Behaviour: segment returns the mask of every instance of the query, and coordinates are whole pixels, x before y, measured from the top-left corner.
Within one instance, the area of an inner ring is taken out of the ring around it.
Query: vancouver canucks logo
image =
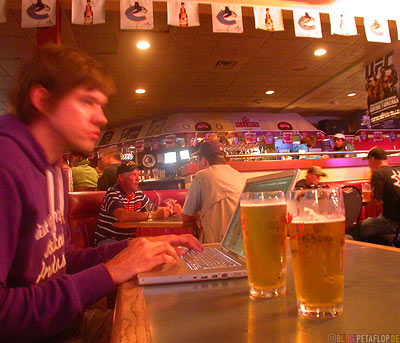
[[[38,0],[36,3],[32,3],[32,5],[28,7],[26,11],[29,17],[36,20],[40,20],[49,18],[49,16],[48,12],[50,11],[50,7],[46,4],[43,3],[42,0]]]
[[[393,170],[393,175],[391,177],[394,181],[394,185],[398,187],[400,187],[400,171],[397,171]]]
[[[147,13],[147,9],[139,4],[140,3],[136,1],[133,6],[129,6],[125,12],[125,16],[126,15],[128,19],[135,21],[142,21],[146,20],[146,18],[145,14]]]
[[[232,25],[236,24],[236,20],[234,18],[238,17],[237,16],[237,14],[233,11],[230,10],[228,6],[225,6],[225,9],[220,11],[217,15],[216,17],[219,22],[225,25]]]

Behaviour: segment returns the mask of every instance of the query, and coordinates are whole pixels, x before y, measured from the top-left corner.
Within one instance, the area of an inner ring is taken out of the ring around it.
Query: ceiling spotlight
[[[138,42],[136,46],[138,46],[136,47],[142,50],[145,50],[149,48],[150,47],[150,43],[146,41],[142,41]]]
[[[274,94],[276,92],[273,90],[267,90],[265,93],[265,94],[270,95]]]
[[[326,54],[327,52],[327,50],[322,48],[315,50],[314,53],[315,56],[322,56]]]
[[[353,97],[357,95],[355,92],[353,92],[346,95],[349,97]]]
[[[140,89],[136,89],[135,92],[137,94],[142,94],[146,93],[146,90],[144,89],[138,88]]]

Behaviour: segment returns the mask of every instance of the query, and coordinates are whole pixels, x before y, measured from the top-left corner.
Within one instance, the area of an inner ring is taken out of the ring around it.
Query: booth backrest
[[[91,191],[87,192],[70,192],[68,196],[69,210],[68,218],[71,230],[71,239],[76,248],[83,248],[93,246],[94,242],[94,236],[97,225],[97,220],[101,205],[102,205],[105,192],[103,191]],[[144,191],[151,201],[160,206],[166,206],[169,199],[173,199],[183,206],[187,194],[187,190],[155,190],[151,191]]]

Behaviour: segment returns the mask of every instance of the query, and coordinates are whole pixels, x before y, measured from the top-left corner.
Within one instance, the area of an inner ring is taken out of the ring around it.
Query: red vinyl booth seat
[[[103,191],[90,191],[86,192],[70,192],[68,195],[68,202],[69,208],[68,219],[71,231],[71,239],[76,248],[83,248],[93,246],[94,242],[95,231],[97,226],[97,220],[98,216],[105,192]],[[153,191],[144,191],[151,201],[159,206],[166,206],[167,199],[175,199],[182,207],[188,190],[155,190]],[[180,234],[189,233],[193,234],[193,227],[185,228],[137,228],[136,236],[154,236],[166,234]]]

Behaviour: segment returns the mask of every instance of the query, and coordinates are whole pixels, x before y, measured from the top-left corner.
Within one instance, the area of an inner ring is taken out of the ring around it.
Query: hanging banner
[[[72,24],[85,25],[101,24],[105,23],[105,0],[72,0],[71,17]]]
[[[293,132],[287,131],[281,133],[282,137],[282,140],[284,144],[292,144],[293,142]]]
[[[316,136],[318,142],[321,142],[325,140],[325,136],[323,132],[321,131],[317,131]]]
[[[351,15],[345,14],[339,11],[335,12],[333,12],[329,13],[330,20],[331,26],[331,34],[335,34],[345,36],[349,36],[356,35],[358,34],[357,29],[355,18],[355,17]]]
[[[175,134],[172,134],[165,136],[165,142],[166,148],[174,148],[176,145],[176,136]]]
[[[374,134],[374,142],[379,142],[383,141],[383,132],[381,131],[375,131]]]
[[[218,32],[225,33],[223,32],[236,33],[243,33],[243,23],[241,6],[236,4],[211,3],[212,11],[213,32]]]
[[[366,36],[367,40],[371,42],[391,43],[390,33],[389,28],[388,22],[386,18],[364,17],[364,24]]]
[[[296,37],[322,38],[322,30],[321,26],[320,15],[318,11],[313,10],[309,10],[293,9],[293,13],[295,32]]]
[[[217,132],[207,132],[204,137],[205,141],[218,140],[218,136]]]
[[[21,27],[23,28],[44,27],[48,27],[56,25],[56,0],[39,0],[35,3],[30,0],[22,0],[21,15]]]
[[[397,142],[397,133],[393,131],[392,130],[389,134],[389,142]]]
[[[371,126],[376,128],[377,126],[391,123],[388,121],[393,121],[400,118],[399,82],[396,66],[395,56],[393,52],[385,56],[374,61],[365,67],[365,75],[368,107],[370,115]],[[394,128],[397,126],[391,126]]]
[[[268,133],[264,135],[264,140],[265,144],[270,145],[274,145],[275,141],[274,135],[272,133]]]
[[[196,2],[187,1],[171,0],[167,0],[167,11],[168,25],[184,27],[198,26],[200,25],[198,3]]]
[[[244,133],[244,139],[246,144],[256,144],[257,140],[257,137],[256,132],[248,132]]]
[[[142,0],[138,1],[124,0],[120,0],[120,25],[121,29],[153,29],[154,25],[153,18],[153,0]]]
[[[136,152],[143,152],[144,150],[145,145],[144,143],[144,139],[139,139],[141,140],[136,140],[135,143]]]
[[[6,1],[4,0],[0,2],[0,23],[5,23],[7,22],[6,15],[7,10]]]
[[[360,135],[359,141],[362,142],[367,142],[368,140],[368,132],[364,131],[362,131],[361,130]]]
[[[229,132],[225,133],[226,144],[229,145],[234,145],[238,144],[238,136],[236,132]]]
[[[255,28],[264,30],[269,31],[284,31],[284,24],[283,19],[282,12],[281,8],[273,7],[257,6],[253,7],[255,22]]]

